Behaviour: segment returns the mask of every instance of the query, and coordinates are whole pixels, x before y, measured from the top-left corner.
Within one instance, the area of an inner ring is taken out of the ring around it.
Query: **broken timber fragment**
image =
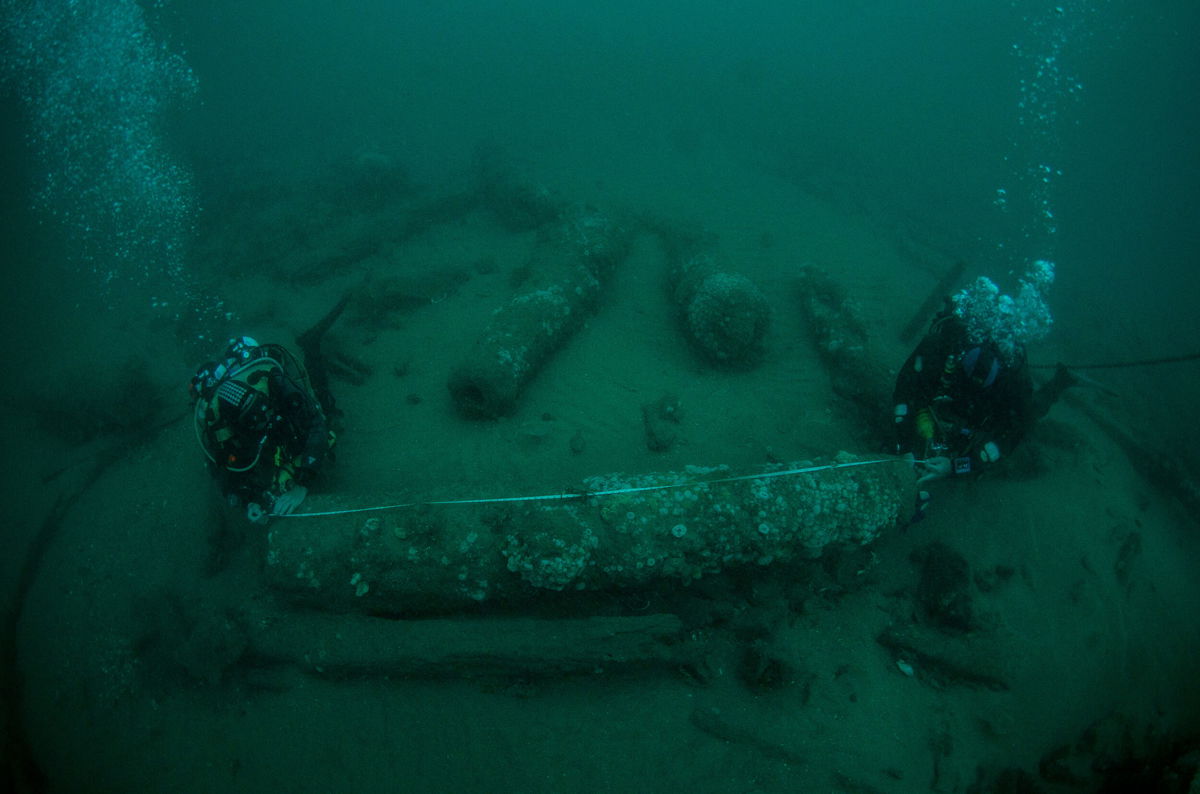
[[[397,615],[444,613],[478,602],[517,601],[553,591],[597,591],[688,583],[733,567],[815,557],[829,544],[866,544],[907,514],[916,493],[911,467],[898,460],[862,461],[842,452],[833,465],[779,467],[775,472],[807,469],[802,473],[726,478],[726,467],[637,475],[612,475],[588,478],[577,496],[540,501],[431,505],[366,516],[360,513],[283,519],[272,524],[267,538],[266,575],[269,585],[296,602],[327,609]]]
[[[900,336],[901,341],[910,345],[918,336],[924,330],[928,327],[932,319],[955,290],[956,286],[961,279],[966,269],[966,263],[961,260],[956,260],[952,266],[945,272],[902,330]]]
[[[949,635],[938,629],[920,625],[892,625],[880,632],[876,639],[878,643],[892,652],[898,661],[904,661],[920,676],[942,686],[959,685],[1001,691],[1009,689],[1008,681],[1012,672],[1007,669],[993,639],[978,635]]]
[[[673,614],[565,619],[516,618],[396,620],[375,617],[309,612],[296,612],[249,620],[248,657],[257,667],[286,665],[329,677],[380,675],[422,678],[439,678],[488,675],[548,676],[634,667],[675,666],[695,662],[703,647],[685,640],[681,620]]]

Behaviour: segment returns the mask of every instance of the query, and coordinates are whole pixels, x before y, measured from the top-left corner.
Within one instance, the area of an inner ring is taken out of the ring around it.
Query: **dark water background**
[[[402,154],[404,165],[426,184],[437,184],[463,173],[480,143],[501,147],[513,156],[619,180],[621,174],[652,173],[657,164],[732,160],[869,209],[879,225],[908,224],[1001,283],[1030,258],[1050,258],[1060,264],[1054,304],[1063,354],[1074,360],[1097,361],[1190,352],[1197,342],[1189,319],[1196,295],[1197,109],[1191,95],[1199,57],[1191,44],[1199,13],[1190,2],[1074,2],[708,4],[396,3],[288,3],[157,5],[148,13],[150,36],[184,56],[200,86],[192,99],[176,88],[159,88],[168,157],[193,175],[198,208],[258,168],[307,168],[374,145]],[[7,227],[17,241],[30,237],[19,185],[61,165],[22,156],[21,108],[6,113]],[[1035,169],[1043,163],[1063,173],[1039,194]],[[1037,201],[1049,201],[1058,229],[1049,235]],[[52,270],[79,268],[66,250]],[[998,188],[1007,190],[1007,211],[995,205]]]

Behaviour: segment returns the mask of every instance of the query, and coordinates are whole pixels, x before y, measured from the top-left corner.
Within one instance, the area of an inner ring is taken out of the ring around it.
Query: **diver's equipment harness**
[[[281,345],[269,344],[257,347],[248,359],[219,367],[202,374],[206,376],[195,403],[194,428],[197,440],[207,459],[214,465],[234,473],[248,472],[257,466],[273,432],[283,420],[282,416],[273,410],[270,402],[269,379],[273,371],[288,380],[299,392],[312,393],[307,372],[293,354]],[[235,436],[232,418],[222,415],[222,408],[227,412],[237,410],[243,422],[249,417],[261,430],[257,439],[250,447],[254,454],[229,455],[225,461],[219,461],[210,441],[220,445]],[[255,411],[261,414],[257,419],[249,416]]]

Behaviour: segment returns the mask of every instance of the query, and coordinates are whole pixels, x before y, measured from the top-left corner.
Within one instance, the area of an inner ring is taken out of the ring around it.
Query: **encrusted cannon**
[[[603,286],[616,266],[629,255],[631,235],[607,216],[586,208],[567,212],[558,223],[550,227],[534,253],[530,270],[549,273],[542,285],[519,294],[495,312],[471,351],[452,372],[447,386],[460,413],[472,418],[493,418],[513,413],[521,390],[545,362],[575,332],[599,302]]]
[[[828,372],[834,393],[855,407],[860,421],[866,426],[876,428],[882,438],[890,437],[892,374],[873,353],[867,327],[858,304],[841,285],[821,269],[811,266],[801,268],[798,280],[800,307],[809,328],[818,353]]]
[[[517,601],[551,591],[591,591],[625,589],[672,583],[682,586],[733,567],[815,557],[830,544],[866,544],[904,516],[913,503],[915,488],[911,467],[898,459],[862,460],[841,452],[832,464],[782,466],[754,475],[733,477],[725,467],[687,469],[681,472],[598,476],[587,479],[578,493],[520,501],[426,503],[377,513],[350,512],[275,521],[268,533],[266,575],[271,585],[291,598],[323,608],[397,615],[438,613],[485,601]]]

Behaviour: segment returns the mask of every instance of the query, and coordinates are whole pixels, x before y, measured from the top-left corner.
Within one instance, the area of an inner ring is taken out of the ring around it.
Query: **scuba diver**
[[[1027,273],[1017,300],[1001,294],[990,280],[983,278],[951,298],[899,372],[893,396],[896,454],[912,454],[919,462],[922,482],[949,476],[979,473],[1011,453],[1036,421],[1045,415],[1063,391],[1077,382],[1067,368],[1060,364],[1051,380],[1035,391],[1025,353],[1027,343],[1045,336],[1052,321],[1040,293],[1053,279],[1053,265],[1038,259]]]
[[[261,344],[245,335],[230,342],[219,361],[207,362],[193,376],[189,391],[195,405],[195,431],[209,467],[231,507],[245,507],[248,520],[263,524],[271,515],[290,515],[304,500],[308,486],[331,457],[336,435],[328,429],[327,412],[333,404],[322,405],[303,365],[283,345]]]
[[[993,342],[971,343],[961,320],[951,313],[943,311],[933,322],[930,329],[900,370],[893,395],[896,453],[911,453],[922,460],[927,477],[977,473],[1012,452],[1035,422],[1046,414],[1062,392],[1076,382],[1066,367],[1060,365],[1051,380],[1035,391],[1023,349],[1007,362]]]

